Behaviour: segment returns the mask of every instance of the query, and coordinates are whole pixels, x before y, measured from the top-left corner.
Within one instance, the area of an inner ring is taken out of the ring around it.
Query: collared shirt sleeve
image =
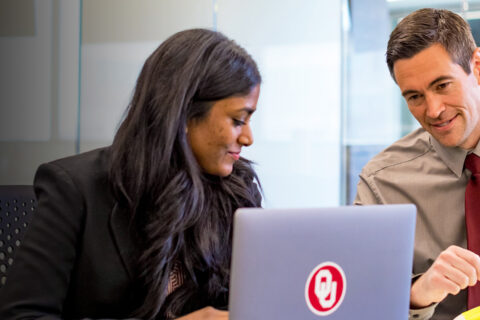
[[[360,179],[357,185],[357,191],[356,196],[354,201],[354,205],[367,205],[380,204],[382,203],[376,191],[374,186],[370,185],[367,180],[363,173],[360,175]]]
[[[437,303],[421,309],[410,309],[409,312],[409,320],[426,320],[430,319],[433,315],[436,307],[439,304]]]

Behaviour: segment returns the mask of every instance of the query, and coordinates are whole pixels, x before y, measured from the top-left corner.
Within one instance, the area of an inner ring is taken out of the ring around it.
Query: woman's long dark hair
[[[145,293],[140,307],[135,311],[135,316],[147,319],[169,315],[178,316],[217,301],[224,303],[228,297],[228,287],[231,252],[231,237],[233,213],[239,207],[260,206],[260,197],[256,185],[257,177],[249,161],[242,158],[234,164],[232,173],[228,177],[222,178],[204,174],[195,159],[186,138],[186,127],[189,120],[202,118],[207,115],[214,101],[236,95],[247,95],[261,80],[256,64],[246,51],[220,33],[203,29],[192,29],[175,34],[159,46],[146,61],[139,76],[128,112],[117,133],[112,144],[111,182],[116,199],[131,212],[132,224],[137,231],[142,250],[138,259],[138,276]],[[184,284],[167,297],[167,288],[170,273],[175,263],[180,263],[185,275]]]

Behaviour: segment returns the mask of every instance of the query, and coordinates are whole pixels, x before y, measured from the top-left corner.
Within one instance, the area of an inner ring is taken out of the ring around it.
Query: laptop
[[[404,320],[408,317],[416,211],[415,205],[376,205],[372,206],[348,206],[332,208],[302,209],[272,209],[246,208],[238,209],[234,217],[233,251],[231,274],[229,308],[229,318],[235,320],[273,319],[277,320],[342,319],[377,319]]]

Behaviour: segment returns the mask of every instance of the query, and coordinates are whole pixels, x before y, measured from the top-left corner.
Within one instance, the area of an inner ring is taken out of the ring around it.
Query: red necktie
[[[471,178],[467,185],[465,195],[465,213],[467,237],[467,243],[468,249],[480,255],[480,158],[471,152],[466,158],[464,166],[472,172]],[[474,286],[468,287],[468,309],[475,307],[480,306],[480,283],[478,283]]]

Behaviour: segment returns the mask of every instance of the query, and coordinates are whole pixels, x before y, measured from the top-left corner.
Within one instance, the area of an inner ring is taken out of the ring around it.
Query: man
[[[472,247],[480,247],[480,241],[470,239],[480,232],[472,232],[468,213],[475,211],[469,201],[477,201],[478,214],[480,215],[480,192],[470,186],[473,169],[465,169],[466,162],[476,161],[471,153],[480,156],[480,49],[476,47],[468,24],[459,16],[449,11],[432,9],[422,9],[412,13],[401,21],[390,36],[387,51],[387,62],[391,75],[399,87],[410,111],[422,127],[396,142],[371,160],[361,172],[355,204],[415,203],[418,209],[410,306],[410,319],[451,319],[467,309],[467,298],[469,308],[480,305],[480,299],[476,300],[474,290],[480,288],[480,258]],[[466,190],[473,190],[470,196],[465,195]]]

